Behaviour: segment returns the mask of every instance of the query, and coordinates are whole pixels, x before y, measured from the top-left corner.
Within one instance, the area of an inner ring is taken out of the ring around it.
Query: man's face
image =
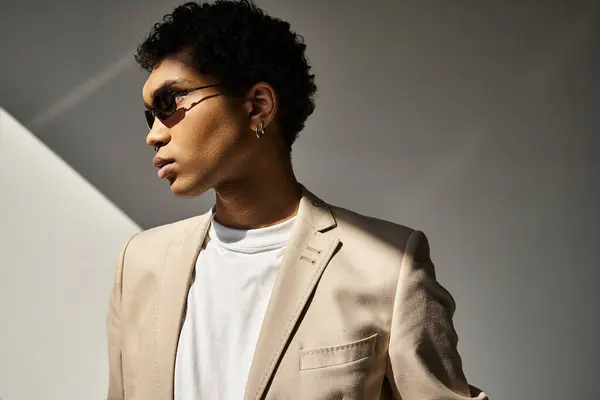
[[[226,96],[221,87],[218,86],[197,90],[182,96],[176,96],[176,111],[169,117],[162,121],[156,118],[147,138],[147,144],[160,147],[155,158],[171,162],[158,173],[161,178],[169,180],[172,193],[179,197],[189,198],[198,196],[221,183],[230,180],[235,180],[244,169],[243,164],[248,159],[252,136],[248,114],[248,103],[245,99]],[[151,106],[157,93],[165,90],[174,93],[181,91],[219,83],[213,77],[201,75],[185,63],[184,54],[165,59],[152,71],[143,88],[143,100],[147,106]]]

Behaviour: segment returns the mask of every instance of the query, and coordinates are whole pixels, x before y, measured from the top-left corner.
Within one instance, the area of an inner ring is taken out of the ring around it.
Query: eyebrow
[[[159,93],[172,88],[174,86],[184,83],[189,84],[194,83],[190,80],[185,78],[179,78],[175,79],[170,79],[165,81],[157,88],[152,91],[151,95],[151,99],[155,100],[154,99],[154,97]],[[144,104],[147,109],[151,109],[153,107],[144,102]]]

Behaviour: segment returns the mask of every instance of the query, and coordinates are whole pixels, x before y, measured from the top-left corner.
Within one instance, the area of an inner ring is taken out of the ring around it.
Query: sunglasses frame
[[[184,96],[192,92],[212,87],[221,86],[221,84],[212,84],[199,87],[188,89],[174,91],[170,90],[165,90],[156,95],[153,100],[153,106],[144,110],[145,117],[148,128],[152,129],[155,119],[158,118],[161,122],[167,119],[175,113],[177,109],[176,98],[178,96]],[[156,106],[158,98],[162,98],[163,103],[168,107],[166,110]]]

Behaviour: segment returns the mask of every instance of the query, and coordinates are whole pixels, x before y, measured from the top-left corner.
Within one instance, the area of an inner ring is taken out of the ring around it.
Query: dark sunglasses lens
[[[145,110],[145,114],[147,123],[150,129],[152,127],[154,122],[155,116],[162,121],[163,121],[169,117],[175,112],[176,108],[176,102],[175,98],[173,94],[169,92],[163,92],[155,97],[153,103],[153,111]]]
[[[173,94],[169,92],[164,92],[155,97],[153,106],[159,114],[158,113],[159,118],[163,119],[168,117],[173,114],[176,108],[176,102],[175,98]]]
[[[155,117],[153,113],[149,110],[145,110],[144,113],[148,128],[150,128],[151,129],[153,125]]]

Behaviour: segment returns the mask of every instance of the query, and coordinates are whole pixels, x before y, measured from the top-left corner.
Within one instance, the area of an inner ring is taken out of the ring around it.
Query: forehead
[[[190,84],[197,84],[201,85],[205,79],[184,61],[181,56],[173,56],[167,58],[160,63],[152,70],[145,83],[142,89],[142,94],[144,101],[150,104],[155,91],[165,84],[166,82],[185,79]],[[183,83],[180,85],[184,85],[187,83]]]

